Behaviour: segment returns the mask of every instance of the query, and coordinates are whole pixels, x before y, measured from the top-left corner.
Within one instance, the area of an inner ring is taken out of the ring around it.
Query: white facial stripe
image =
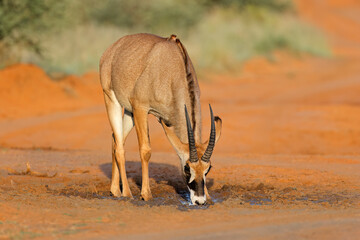
[[[188,158],[189,154],[188,153],[178,152],[177,152],[182,164],[182,166],[185,166],[186,162],[186,161],[189,157]]]
[[[195,178],[195,172],[190,166],[190,172],[191,176],[189,182],[190,184]]]

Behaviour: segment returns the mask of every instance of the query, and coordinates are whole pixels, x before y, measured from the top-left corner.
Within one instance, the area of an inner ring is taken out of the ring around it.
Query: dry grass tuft
[[[56,173],[52,175],[47,174],[49,173],[42,173],[31,170],[30,163],[29,165],[28,161],[26,165],[27,167],[26,171],[22,171],[20,172],[10,168],[9,167],[8,171],[10,175],[27,175],[37,177],[52,178],[56,176],[58,174]]]

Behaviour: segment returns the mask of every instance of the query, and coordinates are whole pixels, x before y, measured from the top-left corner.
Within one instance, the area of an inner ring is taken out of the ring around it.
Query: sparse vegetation
[[[256,8],[250,7],[245,9],[239,14],[236,10],[228,8],[216,8],[206,15],[201,23],[199,23],[189,36],[188,41],[188,48],[191,47],[191,53],[196,63],[200,69],[205,68],[211,68],[219,71],[228,70],[232,70],[240,65],[239,63],[256,55],[263,55],[270,57],[274,50],[287,50],[295,54],[306,53],[321,56],[329,56],[329,49],[322,35],[313,28],[299,21],[292,13],[280,14],[276,13],[265,8]]]
[[[322,56],[329,56],[329,50],[323,37],[318,31],[297,19],[295,8],[290,0],[227,0],[223,1],[213,0],[192,1],[188,0],[146,1],[148,2],[117,0],[97,1],[93,0],[83,1],[23,0],[0,0],[0,49],[1,55],[0,66],[4,66],[17,61],[36,63],[49,72],[83,73],[90,70],[98,68],[98,61],[103,51],[115,40],[126,34],[140,32],[150,32],[164,36],[174,33],[185,43],[195,63],[200,70],[210,68],[218,71],[231,70],[238,66],[243,61],[255,55],[270,55],[274,50],[283,49],[298,53],[304,52]]]
[[[0,0],[0,67],[14,62],[21,61],[21,50],[24,49],[34,52],[38,55],[42,55],[42,50],[41,46],[43,34],[55,31],[62,25],[63,21],[60,21],[63,15],[65,9],[65,5],[63,2],[54,0]]]

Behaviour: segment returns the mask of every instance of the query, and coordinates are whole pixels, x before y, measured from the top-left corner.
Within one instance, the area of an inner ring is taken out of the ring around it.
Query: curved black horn
[[[185,112],[187,128],[188,137],[189,147],[189,158],[190,162],[197,162],[198,160],[197,149],[196,151],[194,136],[190,121],[187,109],[185,104]]]
[[[215,145],[216,133],[215,127],[215,123],[212,109],[210,103],[209,105],[211,117],[211,129],[210,136],[209,140],[208,145],[201,159],[201,160],[205,162],[209,162]]]

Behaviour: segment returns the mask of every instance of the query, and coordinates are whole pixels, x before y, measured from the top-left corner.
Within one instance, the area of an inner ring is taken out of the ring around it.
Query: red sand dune
[[[0,71],[0,94],[1,98],[0,105],[0,116],[3,118],[15,118],[40,115],[56,111],[62,111],[76,109],[102,100],[101,96],[101,92],[98,86],[98,73],[88,73],[81,77],[73,76],[69,76],[57,82],[53,80],[41,69],[35,65],[27,64],[17,64]]]

